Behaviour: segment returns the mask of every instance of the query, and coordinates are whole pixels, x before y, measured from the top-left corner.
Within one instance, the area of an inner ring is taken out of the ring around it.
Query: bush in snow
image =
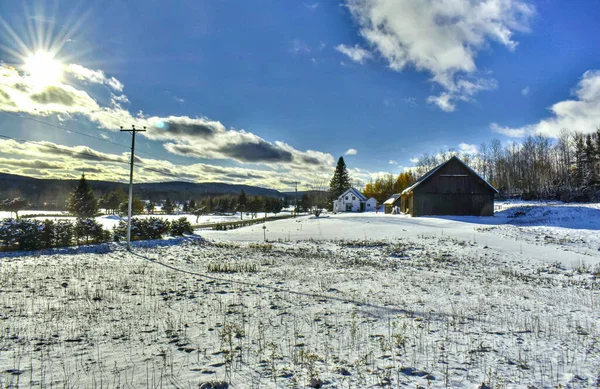
[[[160,239],[169,232],[170,222],[167,220],[154,217],[144,219],[132,218],[131,221],[131,240],[137,240]],[[126,239],[127,233],[127,221],[122,219],[114,229],[114,237],[115,241],[118,241]]]
[[[78,243],[85,240],[85,243],[95,242],[100,243],[106,242],[110,239],[110,235],[108,231],[104,230],[101,224],[94,219],[88,218],[78,218],[74,227],[75,237]]]
[[[55,246],[60,247],[68,246],[72,244],[74,237],[74,226],[72,222],[64,220],[61,220],[56,222],[54,227],[55,231],[54,233],[55,237]]]
[[[49,219],[47,219],[42,222],[42,228],[40,232],[41,248],[49,248],[55,245],[57,240],[56,229],[56,225],[54,221]]]
[[[142,219],[141,228],[143,232],[144,238],[142,239],[160,239],[169,232],[170,222],[167,220],[154,217],[151,217],[146,219]]]
[[[171,224],[171,228],[170,232],[172,236],[181,236],[185,234],[193,234],[193,229],[191,223],[184,217],[174,220]]]
[[[22,250],[32,250],[41,248],[41,232],[43,227],[41,221],[22,219],[19,220],[5,219],[0,224],[0,240],[8,247],[12,247],[16,246]]]
[[[16,227],[17,222],[12,219],[3,219],[0,223],[0,240],[7,248],[13,246],[17,244],[18,231]]]

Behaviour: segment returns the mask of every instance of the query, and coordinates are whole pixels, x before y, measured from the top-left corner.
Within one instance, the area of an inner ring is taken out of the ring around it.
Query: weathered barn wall
[[[416,194],[410,197],[413,201],[411,216],[440,215],[461,215],[484,216],[493,216],[494,209],[493,205],[494,195],[476,194],[456,194],[458,193],[442,194],[427,193],[423,194]]]
[[[494,211],[493,204],[495,191],[481,178],[463,165],[460,160],[453,158],[446,163],[420,184],[413,189],[413,194],[407,196],[409,211],[413,216],[436,215],[459,215],[492,216]]]

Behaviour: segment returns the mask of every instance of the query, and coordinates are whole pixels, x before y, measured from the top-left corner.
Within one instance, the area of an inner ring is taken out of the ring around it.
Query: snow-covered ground
[[[66,214],[66,212],[59,211],[37,210],[23,210],[19,211],[19,216],[28,215],[36,215],[40,214],[47,215],[59,215]],[[11,217],[11,213],[9,212],[4,211],[0,211],[0,219],[9,218]],[[12,217],[14,217],[14,213],[12,213]]]
[[[139,242],[130,254],[117,245],[102,246],[96,254],[83,248],[80,253],[0,257],[0,387],[141,388],[199,388],[204,383],[230,382],[230,388],[289,388],[321,383],[330,388],[412,387],[453,388],[478,388],[484,382],[489,388],[593,388],[600,376],[600,251],[584,248],[585,244],[531,239],[543,222],[558,236],[574,232],[588,240],[598,232],[597,205],[536,206],[513,218],[521,209],[512,204],[491,218],[414,218],[398,215],[366,214],[341,214],[320,218],[302,217],[267,223],[266,236],[272,243],[264,243],[262,225],[227,231],[198,231],[205,240],[181,240],[164,246]],[[524,233],[508,234],[511,229],[523,229]]]

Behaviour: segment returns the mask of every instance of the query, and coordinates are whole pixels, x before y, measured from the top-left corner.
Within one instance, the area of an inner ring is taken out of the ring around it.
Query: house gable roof
[[[341,194],[338,198],[338,200],[342,198],[348,194],[352,194],[356,196],[359,200],[363,201],[367,201],[367,198],[359,191],[355,188],[351,187]]]
[[[432,176],[436,172],[451,161],[456,160],[465,167],[472,173],[483,181],[485,185],[492,189],[496,193],[500,192],[490,184],[484,179],[476,172],[459,158],[457,156],[453,156],[448,160],[429,171],[416,182],[411,186],[402,191],[401,195],[407,194],[413,190]]]

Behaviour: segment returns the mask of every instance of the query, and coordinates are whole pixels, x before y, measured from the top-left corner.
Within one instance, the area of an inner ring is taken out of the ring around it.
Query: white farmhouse
[[[356,212],[375,211],[377,203],[375,198],[367,199],[361,192],[354,188],[351,188],[347,190],[333,202],[333,213],[342,212]]]

